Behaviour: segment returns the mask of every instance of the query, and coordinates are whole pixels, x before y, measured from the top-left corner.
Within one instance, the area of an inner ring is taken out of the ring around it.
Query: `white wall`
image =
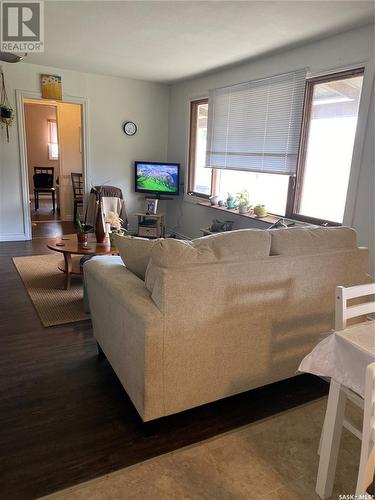
[[[103,76],[22,63],[3,65],[9,98],[15,109],[15,90],[40,91],[40,73],[48,73],[62,75],[63,95],[88,98],[89,107],[89,179],[92,184],[108,183],[122,188],[130,213],[137,211],[143,205],[144,197],[134,194],[132,162],[137,159],[142,160],[165,161],[167,154],[169,86],[134,80]],[[6,143],[5,130],[0,130],[0,241],[23,239],[25,233],[23,219],[20,159],[17,126],[16,121],[10,129],[10,144]],[[138,133],[132,137],[127,137],[122,131],[122,124],[127,118],[138,124]]]
[[[375,237],[374,233],[375,223],[375,204],[374,187],[375,183],[374,174],[375,167],[374,150],[374,111],[375,107],[374,98],[374,88],[373,86],[371,100],[370,111],[368,119],[366,136],[362,155],[360,176],[356,193],[355,202],[354,215],[352,225],[357,231],[360,246],[361,245],[369,247],[370,253],[370,264],[369,268],[372,276],[375,276],[375,266],[374,243]]]
[[[318,73],[342,68],[371,60],[374,56],[374,35],[372,26],[367,26],[344,33],[282,53],[263,58],[225,70],[177,84],[171,87],[168,160],[181,162],[183,167],[187,166],[189,100],[207,96],[209,89],[282,73],[301,67],[308,66],[311,73]],[[368,121],[362,133],[362,137],[358,137],[360,144],[365,133],[366,139],[355,168],[360,174],[358,186],[354,179],[349,201],[354,203],[354,216],[348,215],[346,223],[353,224],[358,233],[359,244],[370,247],[372,257],[374,253],[374,237],[373,233],[374,215],[373,147],[374,127],[373,118]],[[201,207],[182,198],[178,201],[170,202],[168,206],[168,225],[181,234],[191,237],[196,237],[200,235],[199,229],[206,226],[219,214],[223,220],[223,214],[213,209]],[[235,220],[237,228],[253,226],[254,222],[236,215],[228,215],[228,219]],[[367,121],[367,109],[359,119]],[[371,108],[373,114],[373,104]]]

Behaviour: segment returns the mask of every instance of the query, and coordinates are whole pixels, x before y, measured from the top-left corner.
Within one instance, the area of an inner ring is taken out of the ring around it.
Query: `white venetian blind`
[[[215,89],[209,92],[207,149],[206,164],[207,168],[215,168],[295,175],[303,110],[306,69],[301,69],[293,72],[223,88]]]

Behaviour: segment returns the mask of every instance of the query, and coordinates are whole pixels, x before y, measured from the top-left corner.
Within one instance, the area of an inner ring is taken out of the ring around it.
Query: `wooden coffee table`
[[[65,288],[66,290],[70,289],[71,279],[71,275],[82,275],[82,268],[80,264],[80,260],[82,256],[104,255],[117,255],[118,253],[117,248],[111,247],[108,237],[104,243],[97,243],[96,241],[95,234],[89,234],[88,246],[84,247],[78,244],[77,235],[73,234],[65,235],[48,240],[47,247],[50,249],[63,254],[64,260],[58,267],[61,271],[65,273]],[[75,258],[71,256],[77,256]]]

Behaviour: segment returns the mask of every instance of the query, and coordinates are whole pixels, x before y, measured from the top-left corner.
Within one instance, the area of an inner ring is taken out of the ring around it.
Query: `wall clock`
[[[128,121],[124,123],[123,128],[124,133],[129,136],[133,136],[137,131],[137,127],[135,123],[130,121]]]

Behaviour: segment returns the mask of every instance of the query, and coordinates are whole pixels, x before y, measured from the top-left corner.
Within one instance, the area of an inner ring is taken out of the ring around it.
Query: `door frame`
[[[26,138],[24,103],[24,99],[31,99],[45,103],[50,100],[43,99],[40,92],[20,90],[16,89],[16,103],[18,130],[19,150],[20,154],[21,176],[21,187],[23,214],[23,220],[25,240],[32,240],[32,229],[30,205],[29,184],[29,178],[27,157]],[[62,100],[57,101],[58,103],[81,104],[82,116],[82,141],[83,163],[84,181],[85,193],[87,193],[91,184],[91,173],[89,167],[90,163],[89,158],[89,131],[88,118],[89,106],[88,99],[84,97],[78,97],[66,95]],[[51,105],[57,102],[50,99]]]

